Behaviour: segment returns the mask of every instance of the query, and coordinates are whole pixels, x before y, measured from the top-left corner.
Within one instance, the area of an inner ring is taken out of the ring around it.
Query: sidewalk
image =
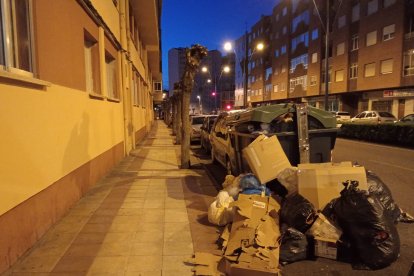
[[[179,170],[180,156],[180,146],[173,145],[173,137],[163,121],[155,121],[154,127],[145,140],[106,177],[99,182],[93,189],[72,208],[62,220],[49,230],[39,242],[8,271],[3,275],[152,275],[192,275],[191,268],[183,263],[196,251],[220,253],[215,242],[218,236],[216,227],[210,225],[207,220],[207,208],[218,192],[204,170],[200,169]]]

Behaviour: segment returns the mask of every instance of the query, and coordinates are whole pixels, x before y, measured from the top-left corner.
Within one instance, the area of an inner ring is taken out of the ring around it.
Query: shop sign
[[[410,89],[403,89],[401,90],[384,90],[383,93],[383,97],[414,97],[414,90]]]

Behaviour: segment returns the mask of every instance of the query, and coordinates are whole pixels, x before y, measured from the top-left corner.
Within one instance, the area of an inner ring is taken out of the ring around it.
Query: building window
[[[284,83],[281,83],[281,89],[280,90],[282,91],[286,91],[286,83],[282,82]]]
[[[366,38],[366,46],[368,46],[375,45],[377,42],[377,31],[373,31],[369,33],[367,33]]]
[[[370,77],[375,76],[375,63],[368,63],[370,64],[365,64],[364,73],[364,77]]]
[[[271,84],[267,84],[265,87],[265,92],[267,93],[271,93],[272,91],[272,85]]]
[[[282,73],[286,72],[286,66],[284,65],[282,65],[281,72]]]
[[[282,16],[285,16],[287,13],[287,7],[284,7],[282,11]]]
[[[266,69],[266,80],[269,80],[271,78],[272,72],[272,67],[270,67]]]
[[[105,56],[106,75],[107,81],[107,96],[110,98],[117,99],[119,98],[118,87],[118,75],[117,64],[117,60],[108,53],[106,53]]]
[[[312,30],[311,39],[314,40],[318,39],[318,28],[316,28]]]
[[[357,4],[352,7],[352,22],[355,22],[359,20],[360,18],[360,4]]]
[[[275,93],[277,93],[279,89],[279,85],[277,83],[275,86],[274,84],[273,91]]]
[[[276,49],[275,52],[275,57],[279,57],[279,49]]]
[[[301,85],[303,89],[306,90],[307,86],[307,75],[306,75],[295,78],[291,78],[290,81],[289,93],[293,93],[296,87],[297,86]]]
[[[386,8],[396,3],[396,0],[384,0],[383,3],[384,8]]]
[[[342,55],[344,54],[345,48],[345,43],[343,42],[341,43],[339,43],[336,48],[336,52],[337,56]]]
[[[261,87],[258,91],[258,95],[262,95],[262,90]]]
[[[305,47],[308,47],[309,43],[308,34],[308,32],[306,32],[299,35],[292,39],[291,47],[291,52],[294,52],[299,44],[303,43]]]
[[[283,45],[281,48],[281,54],[285,54],[286,52],[286,45]]]
[[[316,63],[318,60],[318,55],[316,52],[312,54],[312,59],[311,57],[312,63]]]
[[[335,82],[342,82],[344,79],[344,70],[337,70],[335,73]]]
[[[283,34],[286,34],[287,32],[287,26],[283,26],[282,31]]]
[[[317,83],[317,77],[318,76],[314,75],[310,77],[310,86],[315,86]]]
[[[403,61],[403,75],[406,76],[410,76],[414,75],[414,49],[411,49],[406,52],[404,52]]]
[[[6,70],[16,73],[23,74],[29,76],[33,76],[34,69],[33,60],[33,45],[32,36],[33,32],[32,15],[32,0],[26,0],[14,1],[12,0],[1,0],[0,15],[0,41],[0,69],[2,64]]]
[[[352,79],[356,79],[358,76],[358,64],[356,63],[352,63],[350,67],[349,74],[349,78]]]
[[[304,55],[299,56],[295,58],[291,59],[290,64],[291,62],[290,69],[290,73],[293,73],[296,68],[299,64],[302,64],[305,69],[308,67],[308,54],[304,54]]]
[[[351,51],[354,51],[359,49],[359,36],[357,35],[353,35],[351,39]]]
[[[368,2],[368,6],[367,15],[370,15],[378,11],[378,0],[372,0]]]
[[[307,10],[305,11],[299,15],[295,17],[292,21],[292,33],[294,33],[299,24],[303,22],[305,25],[309,25],[309,18],[310,20],[309,11]]]
[[[85,32],[84,37],[84,44],[85,66],[86,90],[88,92],[94,94],[101,94],[100,81],[100,67],[99,50],[99,46],[97,42],[90,34]]]
[[[386,41],[391,39],[394,38],[395,34],[395,24],[391,24],[393,25],[389,25],[383,28],[383,41]]]
[[[380,73],[383,74],[389,74],[393,72],[393,59],[389,59],[385,60],[382,60],[380,66]]]
[[[344,16],[340,16],[338,19],[338,29],[339,29],[345,26],[346,24],[346,15],[342,15]]]

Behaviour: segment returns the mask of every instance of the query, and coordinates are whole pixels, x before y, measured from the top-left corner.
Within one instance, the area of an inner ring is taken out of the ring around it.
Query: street
[[[414,215],[414,205],[411,198],[414,194],[414,150],[342,139],[337,139],[334,151],[333,162],[348,161],[356,162],[361,165],[377,174],[389,187],[396,203],[405,211]],[[390,266],[384,269],[375,271],[357,270],[352,270],[352,265],[318,257],[317,261],[311,260],[302,261],[284,266],[282,270],[283,275],[374,275],[407,275],[411,265],[414,260],[414,236],[411,235],[414,225],[410,224],[399,223],[397,227],[401,240],[400,258]],[[220,165],[212,164],[209,159],[209,155],[197,146],[192,146],[193,151],[205,166],[209,174],[217,182],[218,190],[225,176],[225,170]]]

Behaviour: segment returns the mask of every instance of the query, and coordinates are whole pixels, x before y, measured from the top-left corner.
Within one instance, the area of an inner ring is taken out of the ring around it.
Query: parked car
[[[236,111],[224,112],[220,113],[215,122],[211,130],[210,134],[211,154],[211,158],[213,162],[217,162],[226,168],[227,174],[232,174],[232,172],[235,172],[236,165],[234,149],[232,145],[229,133],[231,128],[226,124],[226,117],[230,114],[238,113],[244,110],[234,110]]]
[[[190,116],[191,125],[190,138],[190,142],[199,141],[200,141],[201,133],[201,127],[203,124],[203,120],[204,122],[205,115],[197,115],[195,116]]]
[[[406,124],[414,124],[414,114],[410,114],[408,115],[407,115],[400,119],[398,122]]]
[[[396,117],[395,116],[388,112],[382,111],[363,111],[351,119],[351,122],[356,123],[368,123],[372,124],[391,123],[397,121]]]
[[[331,112],[336,116],[337,121],[340,122],[349,121],[351,118],[350,113],[345,111],[335,111]]]
[[[219,115],[206,115],[204,119],[203,124],[201,127],[201,135],[200,139],[201,147],[208,152],[212,151],[211,150],[210,135],[212,127],[214,123],[218,116]]]

